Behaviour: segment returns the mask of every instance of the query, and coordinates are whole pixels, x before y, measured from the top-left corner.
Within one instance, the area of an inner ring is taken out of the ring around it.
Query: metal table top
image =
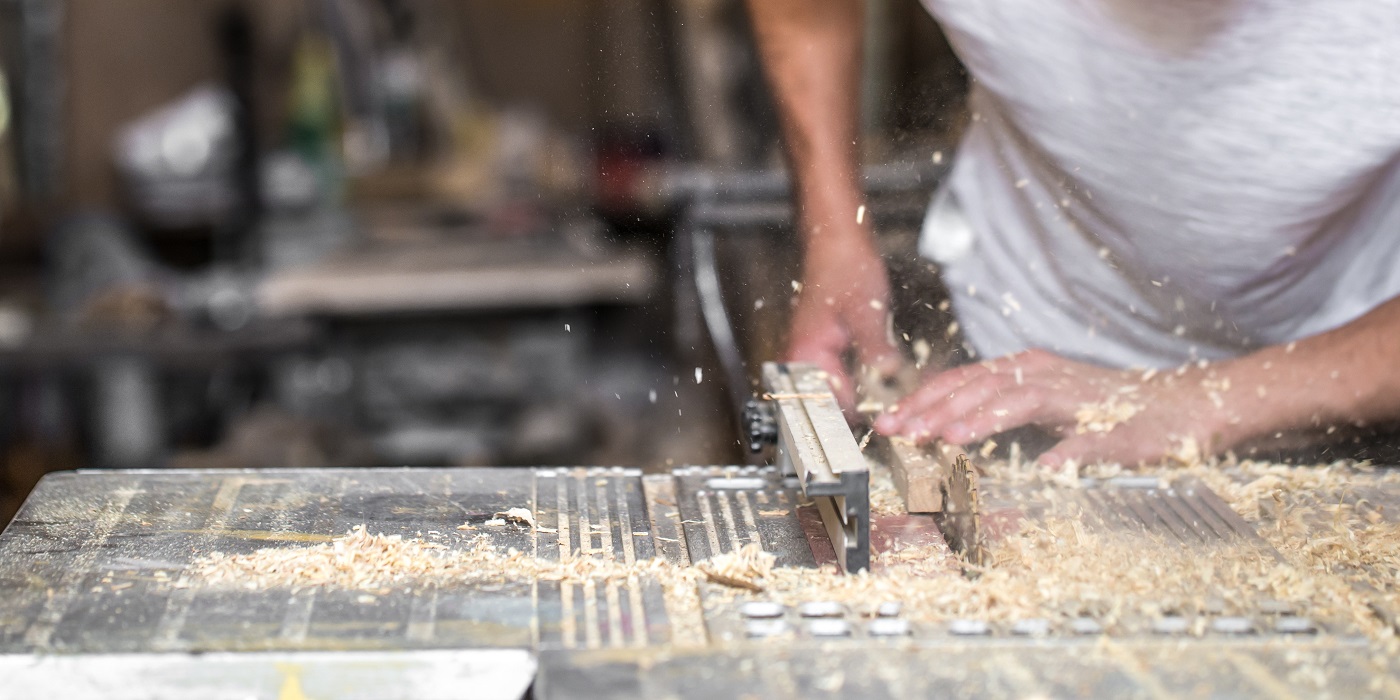
[[[757,541],[785,566],[811,567],[834,556],[814,515],[773,469],[690,467],[652,476],[625,469],[388,469],[90,472],[53,474],[42,482],[0,539],[0,675],[23,697],[407,698],[518,697],[534,683],[535,697],[700,697],[748,693],[768,697],[913,697],[977,689],[991,695],[1105,694],[1164,698],[1204,690],[1217,696],[1262,697],[1316,694],[1294,680],[1322,675],[1330,691],[1352,695],[1400,695],[1392,660],[1378,656],[1364,639],[1332,635],[1223,634],[1194,638],[1113,637],[1060,630],[1029,636],[995,625],[972,636],[943,625],[914,624],[893,638],[871,621],[848,618],[848,632],[832,640],[792,609],[777,613],[794,633],[779,639],[753,638],[744,611],[708,583],[684,592],[695,605],[675,607],[658,582],[646,578],[583,584],[533,580],[402,587],[372,597],[346,590],[219,590],[179,585],[190,563],[205,554],[324,542],[363,524],[371,533],[400,534],[465,549],[479,533],[545,560],[586,549],[625,563],[659,556],[683,565]],[[876,547],[900,536],[936,543],[937,533],[910,515],[874,527]],[[484,527],[496,514],[517,507],[531,508],[539,527]]]

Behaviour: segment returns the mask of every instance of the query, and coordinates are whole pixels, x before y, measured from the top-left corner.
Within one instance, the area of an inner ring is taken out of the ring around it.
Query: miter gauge
[[[870,560],[869,468],[831,390],[828,373],[813,365],[764,363],[762,376],[765,393],[761,401],[749,402],[745,419],[752,449],[761,451],[766,443],[776,445],[776,462],[781,469],[797,478],[804,496],[816,504],[839,563],[846,572],[868,569]]]

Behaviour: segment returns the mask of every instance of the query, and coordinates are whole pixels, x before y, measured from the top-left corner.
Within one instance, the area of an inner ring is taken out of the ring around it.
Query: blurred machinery
[[[581,150],[533,111],[493,108],[467,94],[459,57],[443,39],[441,7],[425,3],[320,0],[305,4],[305,25],[290,47],[285,136],[274,149],[258,137],[255,82],[254,3],[235,3],[206,21],[221,73],[124,125],[115,135],[111,151],[132,223],[107,215],[71,217],[47,240],[46,311],[0,349],[0,375],[23,385],[44,385],[70,431],[91,449],[87,464],[113,467],[191,466],[348,465],[382,462],[457,464],[552,462],[600,448],[631,461],[649,457],[637,448],[656,402],[673,398],[657,391],[674,380],[636,320],[662,288],[656,251],[620,245],[587,209]],[[36,92],[60,34],[63,3],[23,2],[0,6],[21,16],[24,56],[16,87],[23,95],[21,157],[63,161],[42,124],[60,125],[59,105]],[[210,253],[182,266],[161,258],[158,242],[207,235]],[[31,167],[25,174],[52,184],[56,176]]]
[[[212,224],[225,220],[238,202],[234,172],[244,142],[235,127],[237,107],[234,97],[225,89],[210,84],[195,89],[174,102],[138,120],[124,129],[117,139],[114,159],[123,176],[133,207],[152,223],[168,228]]]
[[[609,309],[646,302],[659,286],[655,263],[646,255],[609,250],[588,223],[560,226],[569,234],[496,241],[446,236],[421,228],[417,242],[367,241],[317,256],[318,262],[295,264],[299,254],[271,235],[268,256],[282,263],[243,270],[225,267],[185,274],[154,262],[119,224],[95,217],[73,221],[55,241],[51,303],[61,314],[58,326],[44,328],[25,345],[0,355],[0,364],[14,368],[74,366],[91,373],[94,462],[107,466],[153,466],[170,457],[169,425],[171,365],[195,361],[214,373],[195,373],[197,383],[236,369],[223,361],[242,356],[245,378],[265,377],[269,391],[221,406],[223,422],[236,421],[256,402],[269,400],[295,416],[342,428],[374,448],[360,459],[422,464],[547,462],[592,446],[599,428],[600,391],[638,395],[641,387],[657,387],[663,379],[645,371],[624,376],[607,368],[627,358],[625,344],[603,358],[596,351],[598,322]],[[236,455],[186,455],[184,464],[254,465]],[[609,402],[616,413],[626,404]]]
[[[574,242],[554,236],[536,240],[457,243],[430,240],[368,247],[334,256],[319,265],[297,267],[267,276],[258,287],[258,306],[269,316],[287,318],[313,316],[322,319],[328,337],[321,350],[290,358],[276,370],[279,401],[305,414],[362,425],[371,431],[377,454],[392,463],[545,463],[588,446],[597,420],[608,365],[627,355],[625,344],[599,342],[598,323],[608,310],[647,302],[661,284],[651,258],[633,253],[603,253],[584,223],[582,228],[566,226]],[[641,373],[611,388],[634,395],[658,384],[658,377]]]

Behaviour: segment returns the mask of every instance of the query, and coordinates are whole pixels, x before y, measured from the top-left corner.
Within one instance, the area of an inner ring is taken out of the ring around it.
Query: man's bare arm
[[[1359,318],[1341,327],[1291,343],[1270,347],[1223,365],[1246,396],[1255,395],[1257,402],[1232,401],[1245,429],[1240,438],[1267,438],[1271,431],[1400,421],[1400,298],[1392,298]]]
[[[863,16],[862,0],[750,0],[749,6],[760,51],[777,106],[800,205],[806,219],[815,219],[803,231],[809,245],[821,245],[822,240],[810,240],[814,233],[820,239],[863,233],[861,226],[831,226],[826,217],[850,218],[852,225],[861,200],[858,186],[857,123]]]
[[[1395,298],[1344,326],[1294,342],[1267,347],[1246,356],[1210,364],[1192,364],[1164,372],[1119,371],[1073,362],[1039,349],[942,372],[900,403],[899,411],[879,417],[877,429],[918,439],[940,438],[959,443],[971,442],[1028,423],[1057,431],[1063,440],[1040,458],[1043,464],[1057,465],[1067,461],[1153,462],[1176,452],[1188,437],[1207,454],[1251,446],[1266,446],[1277,438],[1324,433],[1353,426],[1400,421],[1400,298]],[[1106,408],[1114,405],[1131,410],[1113,420],[1094,416],[1117,413]]]
[[[760,51],[777,106],[788,156],[804,249],[804,286],[793,322],[789,358],[819,363],[837,378],[837,391],[847,402],[854,388],[841,361],[846,351],[854,345],[862,362],[886,369],[899,357],[888,337],[886,315],[889,292],[885,271],[870,234],[870,218],[863,215],[863,197],[859,184],[857,113],[863,18],[862,0],[750,0],[749,7]]]

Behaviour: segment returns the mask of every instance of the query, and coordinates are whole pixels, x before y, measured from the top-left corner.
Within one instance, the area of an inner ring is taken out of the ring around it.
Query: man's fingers
[[[957,444],[964,444],[1025,425],[1036,422],[1043,405],[1037,390],[1014,390],[990,401],[973,412],[945,426],[941,433],[942,439]]]
[[[1018,388],[999,375],[985,373],[972,379],[933,404],[926,407],[921,411],[906,413],[903,405],[900,412],[903,416],[903,423],[899,431],[904,436],[917,439],[935,436],[944,436],[951,425],[977,416],[983,408],[1003,400],[1008,392],[1016,392]]]
[[[987,374],[988,370],[980,364],[974,364],[947,370],[936,375],[898,403],[898,411],[882,415],[875,425],[884,434],[900,433],[905,431],[911,420],[931,410],[957,393],[964,386],[979,377]]]
[[[1041,454],[1036,460],[1039,465],[1054,470],[1061,470],[1068,460],[1082,461],[1086,446],[1082,445],[1077,438],[1069,438],[1058,443],[1052,448]]]
[[[1039,465],[1057,471],[1063,469],[1068,461],[1073,461],[1078,464],[1084,464],[1100,462],[1123,462],[1121,455],[1113,454],[1122,450],[1114,448],[1120,445],[1119,441],[1113,440],[1111,435],[1094,433],[1072,434],[1039,456],[1036,461]]]

